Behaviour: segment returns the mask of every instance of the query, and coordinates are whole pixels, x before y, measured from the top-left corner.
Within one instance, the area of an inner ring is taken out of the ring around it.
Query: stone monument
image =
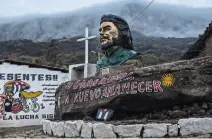
[[[133,50],[131,34],[127,23],[120,17],[113,15],[105,15],[101,17],[100,28],[100,34],[101,48],[105,56],[97,62],[97,75],[79,80],[68,81],[60,85],[56,92],[56,105],[55,109],[56,115],[56,120],[46,120],[42,121],[44,133],[59,137],[68,137],[74,138],[78,137],[87,138],[102,138],[157,137],[211,137],[212,127],[212,111],[212,64],[211,49],[211,34],[211,28],[207,28],[202,38],[194,44],[182,58],[181,60],[175,62],[149,66],[147,67],[142,67],[139,54]],[[105,120],[104,123],[97,120]]]
[[[134,51],[129,27],[126,21],[122,18],[118,16],[109,14],[110,15],[103,15],[100,22],[100,34],[101,48],[104,54],[104,55],[97,63],[97,72],[96,76],[86,78],[67,82],[60,85],[56,92],[56,104],[55,109],[56,115],[56,119],[69,120],[77,120],[82,119],[97,120],[101,119],[108,120],[121,120],[136,116],[137,118],[144,113],[159,111],[162,109],[168,109],[173,107],[176,105],[186,105],[201,101],[210,101],[212,89],[211,84],[211,65],[212,61],[211,57],[205,57],[196,59],[179,61],[146,67],[142,67],[142,63],[140,59],[140,55]],[[105,116],[109,114],[109,118]]]

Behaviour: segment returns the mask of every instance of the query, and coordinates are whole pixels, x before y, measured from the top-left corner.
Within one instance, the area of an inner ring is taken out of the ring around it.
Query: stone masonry
[[[211,137],[212,131],[212,118],[189,118],[185,119],[180,119],[176,124],[170,123],[155,123],[139,124],[123,125],[119,125],[107,124],[102,122],[94,123],[89,122],[85,122],[81,120],[71,121],[66,121],[60,122],[47,120],[43,120],[42,122],[43,128],[43,132],[51,136],[57,137],[80,138],[136,138],[140,137],[147,138],[154,137],[152,138],[159,137]],[[59,126],[54,126],[57,125]]]

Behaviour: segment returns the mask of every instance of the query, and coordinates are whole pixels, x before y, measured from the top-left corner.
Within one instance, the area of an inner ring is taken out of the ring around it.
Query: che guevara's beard
[[[111,38],[114,40],[112,42],[108,42],[104,44],[101,44],[101,48],[104,52],[105,51],[113,46],[121,45],[122,43],[121,38],[119,37],[115,38]]]

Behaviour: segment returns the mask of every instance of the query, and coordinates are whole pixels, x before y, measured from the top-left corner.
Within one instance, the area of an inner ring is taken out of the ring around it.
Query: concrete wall
[[[68,73],[63,73],[59,71],[54,71],[46,69],[38,68],[30,68],[24,65],[18,65],[6,63],[0,64],[0,127],[17,127],[33,125],[37,125],[41,124],[41,119],[53,118],[54,114],[55,100],[55,91],[58,86],[62,83],[68,80]]]
[[[83,79],[84,77],[84,65],[86,64],[77,64],[73,65],[70,65],[69,68],[69,79],[72,80],[76,80]],[[95,76],[96,70],[96,64],[88,64],[88,77]]]

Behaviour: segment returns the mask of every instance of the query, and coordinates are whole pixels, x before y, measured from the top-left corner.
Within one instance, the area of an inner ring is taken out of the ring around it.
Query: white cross
[[[85,41],[85,63],[84,74],[84,78],[87,78],[88,68],[88,40],[91,39],[95,38],[97,36],[92,36],[88,37],[88,27],[86,27],[85,30],[85,38],[78,39],[77,41]]]

